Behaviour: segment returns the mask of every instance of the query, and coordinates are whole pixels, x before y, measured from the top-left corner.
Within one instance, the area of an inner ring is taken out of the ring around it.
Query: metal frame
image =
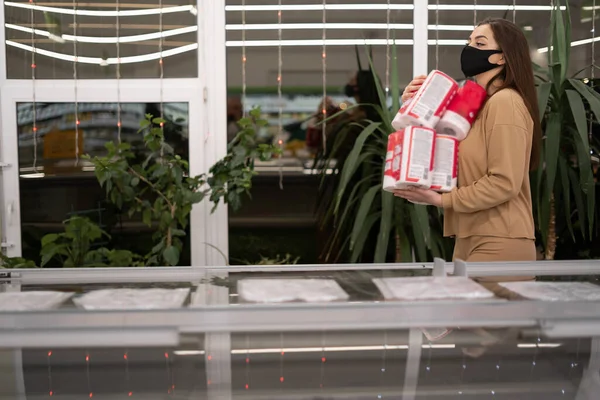
[[[552,337],[600,336],[599,302],[552,302],[530,301],[511,302],[498,300],[483,302],[450,301],[440,302],[413,302],[254,305],[246,304],[234,306],[201,306],[194,308],[145,311],[100,311],[62,310],[38,312],[0,313],[0,342],[3,347],[39,347],[43,344],[55,347],[84,347],[92,342],[97,346],[113,346],[124,338],[135,338],[140,331],[146,335],[138,341],[126,340],[130,345],[160,346],[173,345],[173,335],[207,333],[292,332],[313,332],[349,330],[353,331],[395,329],[461,327],[508,327],[527,328],[531,331],[539,330]],[[585,326],[585,334],[571,328],[574,326]]]
[[[390,264],[333,264],[309,265],[240,266],[174,267],[113,268],[65,269],[22,269],[16,270],[0,269],[0,282],[22,285],[82,284],[103,283],[184,282],[197,283],[209,276],[225,276],[231,273],[300,273],[305,272],[309,273],[347,271],[416,270],[434,270],[434,263],[410,263]],[[446,274],[465,275],[473,277],[496,276],[529,276],[600,275],[600,260],[545,261],[533,262],[508,262],[466,263],[458,260],[453,263],[439,260],[435,261],[445,269]],[[435,275],[442,275],[439,270]],[[466,274],[460,270],[465,268]]]
[[[222,66],[226,64],[225,53],[224,0],[198,1],[198,42],[202,44],[198,52],[198,77],[190,79],[164,79],[163,84],[163,102],[189,102],[189,131],[190,172],[195,175],[207,171],[209,166],[226,153],[226,136],[218,134],[224,130],[219,127],[225,126],[226,86],[226,76]],[[4,197],[1,209],[2,219],[2,230],[7,256],[21,256],[21,236],[18,147],[15,103],[30,101],[33,88],[30,80],[6,80],[6,50],[4,44],[4,5],[0,9],[0,40],[2,44],[0,51],[1,133],[0,161],[11,166],[2,170],[2,193]],[[191,214],[192,258],[193,265],[224,265],[222,257],[217,257],[202,244],[208,242],[227,253],[227,207],[221,207],[212,215],[210,204],[205,203],[194,207]],[[124,79],[120,81],[121,102],[160,102],[160,79]],[[102,80],[82,80],[77,81],[78,91],[77,100],[81,102],[117,102],[117,81],[112,79]],[[36,80],[36,100],[42,102],[74,102],[74,82],[70,80]]]

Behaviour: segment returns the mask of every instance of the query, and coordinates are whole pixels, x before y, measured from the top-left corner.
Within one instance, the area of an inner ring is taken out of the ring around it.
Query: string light
[[[242,11],[241,9],[242,17],[242,100],[243,116],[246,117],[247,115],[246,107],[247,103],[247,97],[246,99],[247,92],[246,69],[247,64],[246,45],[246,15],[245,0],[242,0]]]
[[[516,8],[517,8],[516,4],[516,0],[513,0],[513,14],[512,12],[513,19],[513,23],[516,24]]]
[[[126,390],[128,390],[128,395],[130,398],[133,394],[133,393],[130,389],[131,385],[130,384],[129,363],[129,359],[128,352],[126,351],[123,356],[124,361],[125,365],[125,380]]]
[[[51,363],[52,351],[48,351],[47,354],[47,360],[48,380],[48,392],[51,398],[54,394],[53,388],[52,371],[52,365]]]
[[[592,9],[592,28],[591,33],[592,31],[591,52],[591,85],[594,90],[595,86],[595,67],[596,69],[595,62],[595,44],[596,40],[595,31],[596,6],[596,0],[593,0]],[[589,129],[589,141],[591,144],[593,137],[593,118],[590,118]]]
[[[387,350],[388,336],[387,331],[384,331],[383,344],[382,361],[381,365],[380,384],[380,388],[383,389],[385,384],[385,376],[387,364]],[[378,398],[383,398],[383,394],[382,396],[381,392],[378,396]]]
[[[168,395],[173,393],[175,388],[173,374],[171,366],[171,360],[168,352],[165,352],[164,354],[166,366],[167,382],[167,387],[168,385],[167,391]],[[208,356],[209,361],[210,360],[210,356]],[[209,383],[210,385],[210,380]]]
[[[464,387],[464,381],[465,375],[467,368],[466,360],[466,356],[463,352],[462,364],[461,362],[460,386],[459,384],[460,389],[458,393],[460,395],[464,394],[463,393]]]
[[[477,0],[474,0],[474,4],[473,8],[474,14],[474,20],[473,24],[475,28],[477,25]],[[437,8],[439,9],[439,5]]]
[[[326,154],[326,148],[327,142],[326,138],[327,134],[327,122],[326,120],[328,116],[327,113],[327,87],[326,83],[327,67],[327,46],[326,42],[327,38],[327,30],[326,26],[327,18],[326,4],[326,0],[323,0],[323,4],[322,21],[323,25],[322,36],[323,41],[322,50],[322,88],[323,92],[322,109],[322,115],[323,119],[322,124],[322,138],[323,150]]]
[[[159,68],[160,76],[159,74],[160,84],[160,103],[159,107],[160,117],[162,120],[164,117],[164,112],[163,93],[164,89],[163,87],[164,73],[163,50],[163,41],[164,39],[161,34],[159,41]],[[163,4],[162,0],[159,0],[159,7],[161,11],[159,14],[159,32],[162,33],[163,31]],[[161,141],[161,147],[160,154],[162,159],[164,152],[164,123],[161,121],[160,126],[162,134]]]
[[[31,57],[31,66],[32,92],[32,114],[33,120],[32,124],[33,142],[33,171],[37,173],[38,171],[37,167],[38,147],[37,111],[36,96],[36,54],[35,35],[32,31],[31,36],[31,45],[33,49]],[[35,9],[31,8],[30,16],[31,28],[33,29],[35,26],[35,19],[34,10]],[[33,0],[29,0],[29,3],[33,4]]]
[[[435,49],[435,70],[439,69],[439,29],[436,29],[436,37],[435,42],[436,40]],[[435,21],[436,19],[436,28],[439,27],[439,0],[436,0]]]
[[[116,67],[117,97],[117,139],[119,144],[121,144],[122,123],[121,120],[121,90],[120,86],[121,74],[120,51],[120,20],[119,9],[120,7],[119,0],[116,0],[116,38],[117,36],[116,45],[116,56],[117,60]]]
[[[248,334],[246,334],[246,346],[247,352],[246,350],[245,365],[245,389],[248,390],[250,389],[250,339]]]
[[[326,358],[325,354],[326,350],[326,339],[325,332],[322,333],[321,344],[321,356],[320,377],[320,385],[321,393],[324,389],[325,383],[324,384],[325,376],[325,370]]]
[[[90,357],[89,353],[86,353],[85,359],[86,365],[86,374],[88,390],[89,394],[89,398],[93,398],[93,394],[91,386],[91,382],[90,365]]]
[[[281,152],[279,156],[279,186],[282,191],[283,189],[283,147],[283,107],[282,84],[282,68],[283,64],[281,43],[282,39],[282,31],[281,27],[282,21],[281,0],[278,0],[278,4],[280,8],[277,13],[278,17],[278,26],[279,24],[278,33],[278,69],[277,82],[278,104],[278,144],[280,147]]]
[[[391,62],[390,51],[390,18],[391,14],[390,5],[390,0],[387,0],[386,21],[387,26],[386,31],[386,60],[385,83],[385,87],[386,99],[389,94],[390,88],[390,66]]]
[[[75,58],[73,64],[74,93],[74,102],[75,124],[75,165],[79,165],[79,128],[80,120],[79,122],[78,101],[78,75],[77,60],[78,56],[77,47],[77,40],[73,40],[73,54]],[[73,0],[73,35],[77,38],[77,0]]]
[[[280,376],[279,380],[281,384],[283,384],[285,380],[284,375],[284,354],[285,356],[284,347],[284,337],[282,332],[280,335],[280,345],[281,349],[280,356],[281,354],[280,361]]]

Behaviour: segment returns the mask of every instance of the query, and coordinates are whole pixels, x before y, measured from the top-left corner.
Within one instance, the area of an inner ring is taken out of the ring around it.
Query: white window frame
[[[194,175],[207,172],[210,166],[226,153],[226,111],[225,0],[199,1],[197,2],[198,14],[198,78],[182,79],[164,79],[162,83],[162,102],[187,102],[189,106],[189,151],[190,173]],[[31,102],[33,98],[33,82],[29,80],[9,80],[6,76],[6,54],[4,22],[4,5],[0,9],[0,120],[0,162],[10,165],[2,169],[0,176],[2,195],[0,200],[2,220],[2,240],[8,257],[21,256],[21,232],[18,149],[16,106],[18,102]],[[193,266],[225,265],[225,261],[220,253],[206,244],[214,246],[228,255],[228,229],[227,206],[221,206],[212,214],[212,203],[206,201],[193,207],[190,218],[191,232],[191,258]],[[159,79],[122,79],[118,84],[116,79],[82,80],[77,81],[77,102],[117,102],[117,88],[120,84],[120,102],[156,103],[160,102],[161,83]],[[36,102],[75,102],[74,80],[38,80],[34,81]]]

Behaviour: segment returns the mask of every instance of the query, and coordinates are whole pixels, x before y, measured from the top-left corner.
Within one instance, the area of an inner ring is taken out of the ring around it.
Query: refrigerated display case
[[[73,294],[57,308],[31,311],[0,311],[0,362],[2,381],[0,398],[36,399],[51,396],[65,399],[86,397],[115,398],[300,399],[452,399],[456,398],[559,399],[593,399],[597,398],[600,339],[600,304],[594,300],[556,301],[491,299],[388,301],[372,280],[433,275],[437,280],[449,275],[477,277],[511,275],[555,277],[579,276],[594,286],[600,271],[599,261],[516,263],[445,263],[438,260],[435,264],[398,264],[197,268],[192,267],[67,270],[0,270],[4,293],[55,291]],[[323,279],[335,282],[348,296],[340,301],[261,304],[242,302],[237,283],[255,278],[296,280]],[[99,290],[113,290],[117,301],[121,289],[141,289],[190,290],[181,307],[146,309],[123,302],[109,310],[82,309],[78,301]],[[432,340],[425,333],[439,329],[450,331],[439,340]]]

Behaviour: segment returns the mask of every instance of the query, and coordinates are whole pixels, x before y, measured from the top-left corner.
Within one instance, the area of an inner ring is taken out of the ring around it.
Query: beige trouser
[[[469,262],[534,261],[538,258],[534,240],[528,239],[481,236],[473,236],[465,238],[457,238],[455,244],[454,259],[460,259]],[[498,285],[497,282],[518,281],[527,281],[534,280],[536,277],[526,276],[492,276],[488,277],[475,278],[476,281],[500,297],[509,298],[514,297],[509,292]]]

